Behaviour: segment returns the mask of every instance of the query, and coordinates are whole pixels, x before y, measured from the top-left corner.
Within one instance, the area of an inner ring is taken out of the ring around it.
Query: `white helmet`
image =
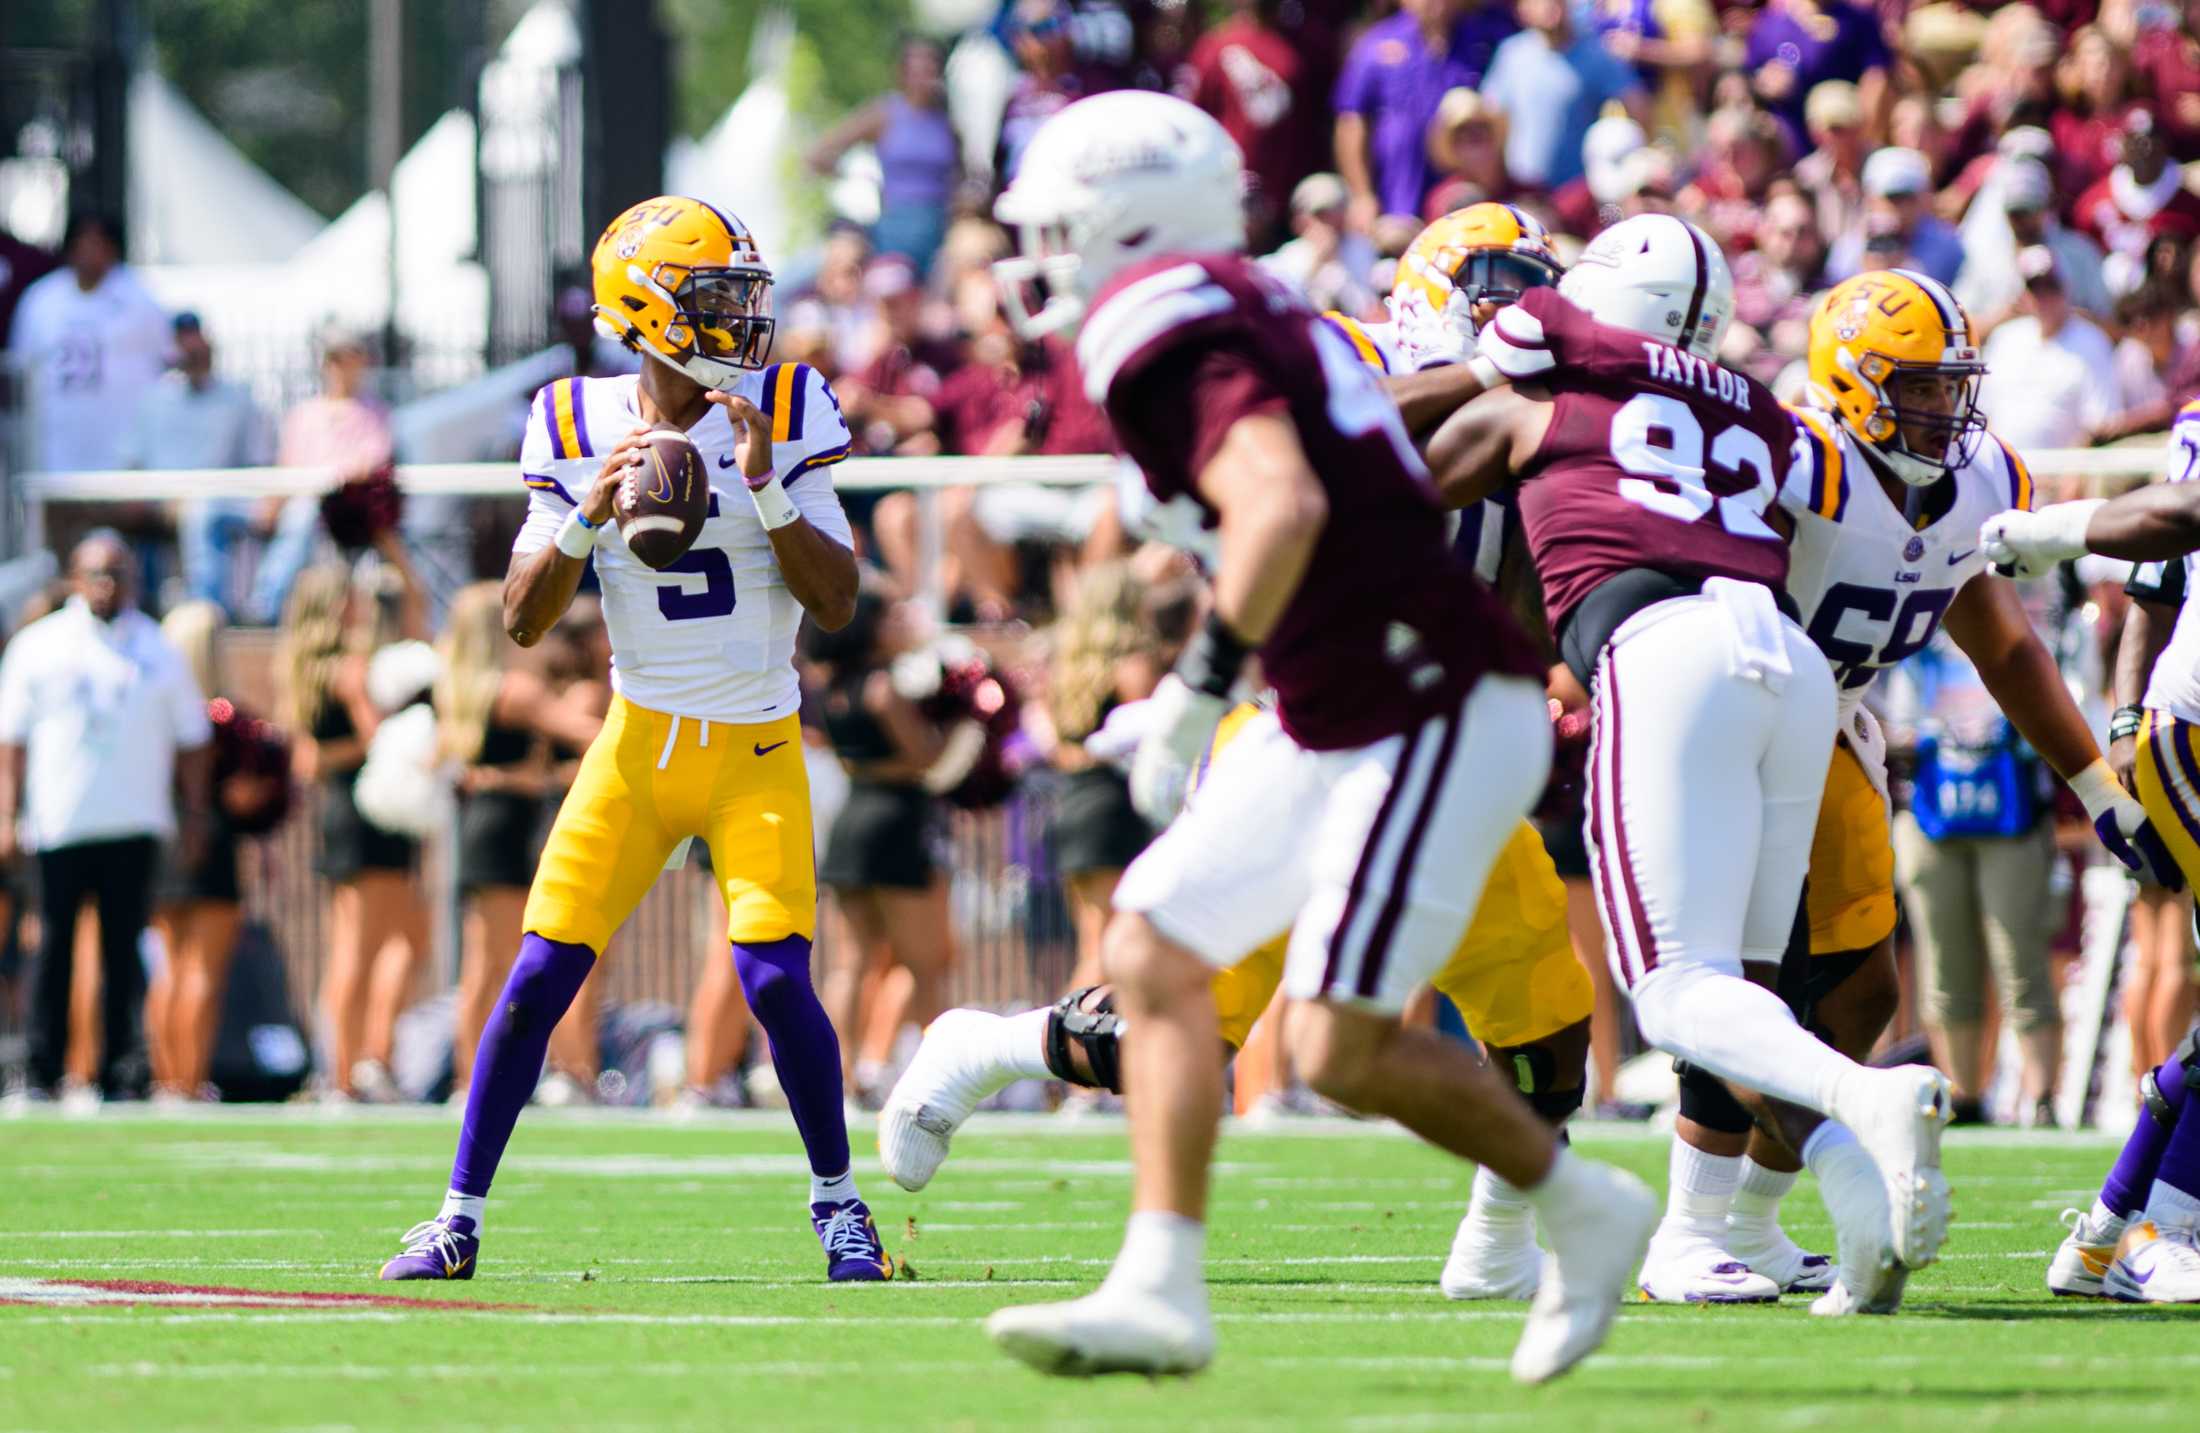
[[[1041,125],[1024,151],[1014,180],[994,205],[997,219],[1018,231],[1020,255],[993,266],[1009,312],[1019,332],[1030,338],[1071,328],[1080,320],[1089,301],[1115,273],[1132,263],[1158,254],[1236,252],[1244,248],[1242,159],[1237,146],[1215,119],[1191,104],[1162,94],[1127,90],[1103,93],[1071,104]]]
[[[1650,335],[1707,360],[1714,360],[1733,311],[1734,291],[1730,270],[1717,244],[1698,227],[1676,216],[1652,213],[1627,218],[1594,237],[1557,284],[1560,293],[1602,323]]]

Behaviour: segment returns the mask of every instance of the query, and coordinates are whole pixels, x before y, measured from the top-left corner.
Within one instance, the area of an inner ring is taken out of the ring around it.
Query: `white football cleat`
[[[1545,1255],[1536,1242],[1533,1214],[1516,1226],[1491,1227],[1471,1210],[1462,1221],[1440,1276],[1440,1289],[1446,1298],[1459,1301],[1482,1300],[1528,1301],[1536,1295]]]
[[[2142,1218],[2131,1223],[2117,1243],[2116,1256],[2102,1279],[2102,1292],[2111,1298],[2126,1302],[2177,1304],[2200,1303],[2200,1246],[2194,1229]]]
[[[1709,1239],[1681,1230],[1660,1228],[1649,1243],[1636,1284],[1641,1295],[1647,1301],[1672,1304],[1735,1303],[1760,1303],[1777,1301],[1781,1291],[1779,1284]]]
[[[917,1054],[890,1093],[878,1119],[878,1145],[883,1166],[898,1185],[912,1193],[924,1189],[945,1159],[952,1136],[984,1100],[1015,1081],[1015,1072],[987,1068],[982,1062],[986,1043],[972,1038],[972,1031],[1004,1018],[973,1009],[951,1009],[938,1016],[927,1028]]]
[[[1542,1226],[1552,1247],[1511,1364],[1512,1377],[1523,1383],[1542,1383],[1563,1374],[1602,1344],[1659,1217],[1659,1199],[1641,1179],[1612,1167],[1571,1159],[1561,1150],[1561,1160],[1578,1166],[1567,1172],[1566,1214],[1557,1214],[1549,1204],[1542,1205]]]
[[[1952,1114],[1952,1090],[1947,1079],[1931,1067],[1912,1065],[1886,1070],[1863,1068],[1854,1073],[1839,1116],[1876,1163],[1885,1185],[1892,1249],[1895,1261],[1912,1270],[1933,1264],[1946,1237],[1950,1211],[1948,1186],[1940,1167],[1940,1140]]]
[[[1196,1373],[1212,1360],[1216,1338],[1202,1290],[1196,1307],[1181,1307],[1152,1294],[1104,1287],[1091,1295],[1072,1301],[1001,1308],[986,1319],[985,1332],[1005,1353],[1046,1374],[1084,1376],[1119,1372],[1155,1375]]]
[[[2060,1220],[2069,1231],[2052,1258],[2046,1274],[2046,1286],[2054,1295],[2072,1297],[2105,1297],[2104,1278],[2117,1256],[2117,1247],[2129,1222],[2121,1216],[2099,1221],[2087,1210],[2065,1209]]]
[[[1817,1294],[1828,1291],[1835,1283],[1835,1261],[1827,1255],[1808,1252],[1795,1242],[1775,1223],[1768,1230],[1740,1225],[1730,1218],[1723,1245],[1733,1257],[1773,1282],[1782,1293]]]
[[[1843,1180],[1820,1179],[1820,1187],[1834,1221],[1838,1240],[1835,1282],[1809,1307],[1812,1315],[1892,1314],[1899,1308],[1909,1270],[1896,1259],[1886,1202],[1887,1182],[1869,1177],[1869,1171],[1859,1169]],[[1869,1162],[1859,1143],[1844,1146],[1846,1157]]]

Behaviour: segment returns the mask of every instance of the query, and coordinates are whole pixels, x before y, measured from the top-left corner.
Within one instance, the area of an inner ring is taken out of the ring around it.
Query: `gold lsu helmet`
[[[1391,293],[1392,310],[1409,301],[1425,303],[1430,313],[1443,314],[1456,294],[1470,307],[1487,301],[1501,306],[1515,302],[1526,289],[1556,284],[1562,269],[1544,225],[1514,205],[1491,201],[1478,203],[1443,215],[1423,229],[1400,259]]]
[[[1811,405],[1831,411],[1856,439],[1879,456],[1900,479],[1914,486],[1930,485],[1970,461],[1985,426],[1976,401],[1985,370],[1967,314],[1947,288],[1927,275],[1904,268],[1866,271],[1835,286],[1819,303],[1810,320],[1807,363]],[[1922,381],[1946,384],[1946,411],[1905,401],[1904,392]],[[1937,451],[1913,449],[1908,432],[1925,432]]]
[[[699,199],[664,195],[632,206],[612,222],[597,241],[592,256],[594,307],[597,329],[630,349],[659,359],[708,388],[730,387],[743,372],[762,368],[771,346],[775,320],[770,316],[773,276],[744,223]]]

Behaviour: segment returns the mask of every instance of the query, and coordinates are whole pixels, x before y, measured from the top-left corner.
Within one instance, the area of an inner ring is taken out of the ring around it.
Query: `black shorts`
[[[921,786],[899,783],[878,783],[856,780],[828,835],[818,878],[828,886],[849,889],[872,887],[926,889],[932,882],[935,866],[932,852],[934,800]]]
[[[1055,806],[1053,838],[1056,870],[1066,876],[1124,868],[1149,844],[1157,832],[1133,807],[1126,778],[1112,767],[1100,766],[1063,774]]]
[[[1590,873],[1581,815],[1577,812],[1563,818],[1535,823],[1558,874],[1563,878],[1588,878]]]
[[[321,849],[316,868],[320,875],[331,882],[346,882],[367,871],[412,872],[418,860],[418,843],[411,838],[385,831],[369,823],[359,811],[353,798],[354,771],[323,781],[320,825]]]
[[[532,796],[497,791],[463,797],[460,810],[457,873],[462,894],[488,887],[529,888],[547,836],[544,802]]]
[[[219,813],[211,817],[204,854],[196,864],[187,867],[179,860],[178,847],[172,840],[164,846],[160,854],[154,894],[155,908],[198,903],[241,904],[242,894],[239,873],[239,837]]]

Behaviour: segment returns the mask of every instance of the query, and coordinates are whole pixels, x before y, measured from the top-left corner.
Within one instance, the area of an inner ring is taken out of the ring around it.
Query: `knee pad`
[[[2180,1065],[2183,1071],[2183,1083],[2188,1090],[2200,1089],[2200,1026],[2196,1026],[2193,1030],[2189,1031],[2172,1056]]]
[[[1524,1098],[1544,1121],[1555,1128],[1564,1124],[1584,1103],[1585,1087],[1577,1084],[1567,1089],[1524,1092]],[[1564,1133],[1561,1129],[1559,1134],[1563,1140]]]
[[[2147,1113],[2158,1124],[2166,1128],[2173,1128],[2176,1122],[2177,1111],[2160,1089],[2155,1070],[2148,1070],[2139,1079],[2138,1090]],[[2187,1076],[2188,1088],[2192,1076],[2188,1066]]]
[[[1051,1072],[1070,1084],[1121,1093],[1120,1054],[1121,1017],[1115,1011],[1114,990],[1092,985],[1070,992],[1050,1010],[1045,1039],[1045,1060]],[[1072,1045],[1082,1050],[1092,1073],[1090,1079],[1076,1069],[1069,1055]]]
[[[1558,1078],[1557,1060],[1550,1050],[1540,1045],[1507,1047],[1502,1053],[1509,1065],[1509,1073],[1523,1097],[1545,1122],[1555,1126],[1561,1124],[1582,1106],[1585,1088],[1578,1081],[1569,1089],[1553,1088]]]
[[[1675,1060],[1675,1069],[1679,1083],[1679,1107],[1681,1115],[1702,1126],[1724,1134],[1746,1134],[1754,1127],[1753,1118],[1734,1096],[1723,1080],[1684,1061]]]

